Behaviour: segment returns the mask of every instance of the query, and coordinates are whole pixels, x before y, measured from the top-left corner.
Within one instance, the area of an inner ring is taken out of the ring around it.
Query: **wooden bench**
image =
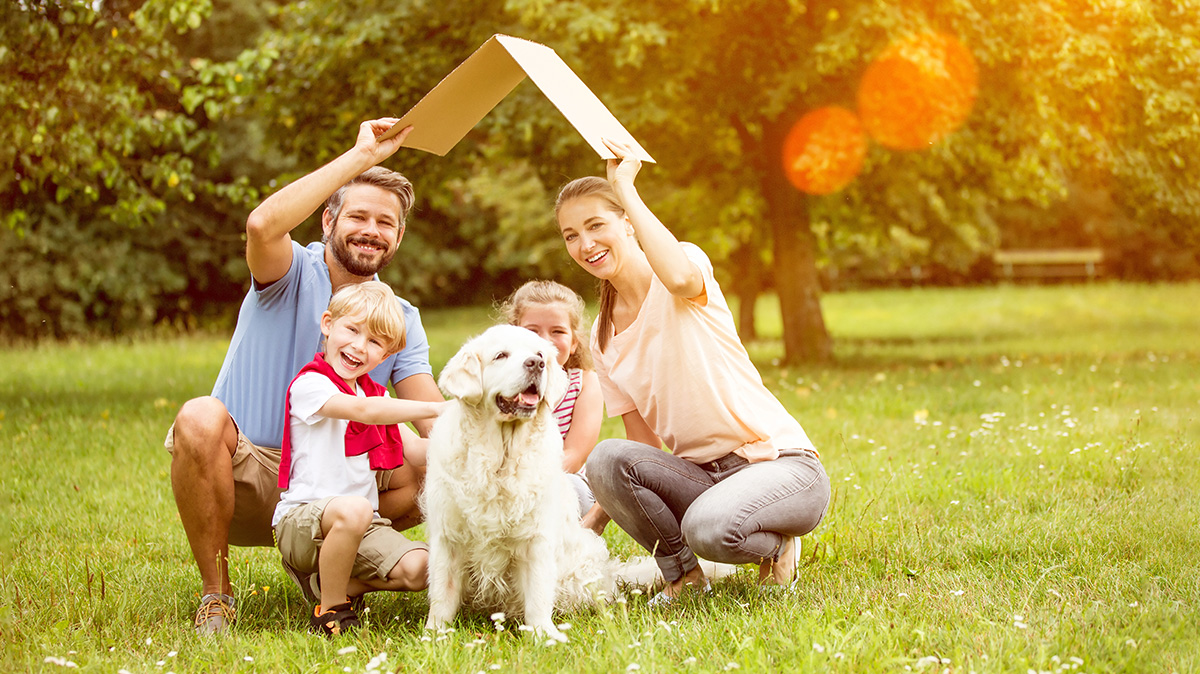
[[[1003,278],[1009,279],[1046,278],[1081,278],[1094,279],[1102,270],[1104,251],[1098,248],[1086,248],[1082,249],[1028,249],[998,250],[993,255],[993,262],[1001,270]]]

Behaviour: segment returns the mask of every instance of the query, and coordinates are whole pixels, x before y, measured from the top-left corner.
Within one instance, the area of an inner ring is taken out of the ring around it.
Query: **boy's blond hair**
[[[389,355],[401,351],[406,345],[406,325],[401,305],[391,288],[387,284],[377,281],[369,281],[345,286],[333,294],[328,310],[333,320],[346,316],[363,318],[368,330],[383,344]]]
[[[567,311],[575,347],[574,353],[570,355],[564,365],[566,369],[582,368],[589,370],[593,367],[591,355],[588,346],[588,335],[584,323],[586,317],[585,304],[583,300],[575,291],[557,282],[546,280],[535,280],[526,282],[499,305],[499,311],[504,321],[513,325],[517,325],[526,309],[531,305],[552,305],[557,304],[563,306]]]

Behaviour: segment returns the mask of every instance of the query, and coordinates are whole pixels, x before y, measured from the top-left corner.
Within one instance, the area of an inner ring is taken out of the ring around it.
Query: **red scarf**
[[[403,464],[403,446],[398,424],[373,425],[355,421],[349,421],[344,442],[346,456],[358,456],[365,453],[369,454],[371,470],[386,470],[393,469]],[[326,376],[345,394],[353,396],[358,395],[325,359],[324,354],[318,352],[312,361],[303,367],[289,385],[285,403],[285,421],[278,486],[284,489],[288,487],[291,463],[290,414],[290,388],[299,377],[310,372],[316,372]],[[386,388],[373,381],[367,373],[358,378],[357,383],[368,396],[386,396]]]

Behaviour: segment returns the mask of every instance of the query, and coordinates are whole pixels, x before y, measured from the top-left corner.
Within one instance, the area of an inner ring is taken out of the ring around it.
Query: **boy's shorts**
[[[302,573],[317,573],[319,569],[319,554],[323,539],[321,519],[325,509],[335,495],[292,508],[286,513],[275,528],[279,548],[284,562]],[[352,577],[364,580],[377,579],[386,580],[390,572],[404,555],[414,550],[427,550],[428,546],[424,542],[413,541],[391,528],[389,519],[377,518],[372,521],[359,546],[351,573]]]
[[[278,486],[278,471],[281,459],[281,450],[277,448],[260,447],[251,442],[238,427],[238,441],[232,460],[232,468],[234,483],[234,510],[230,527],[228,543],[237,546],[275,546],[271,524],[282,490]],[[392,471],[376,471],[377,486],[381,492],[387,490]],[[164,445],[168,452],[174,453],[174,424],[166,434]]]

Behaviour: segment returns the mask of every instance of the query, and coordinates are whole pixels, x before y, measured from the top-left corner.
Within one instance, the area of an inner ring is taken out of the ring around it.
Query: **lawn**
[[[822,301],[839,360],[831,366],[781,368],[779,342],[769,338],[747,345],[765,380],[818,444],[835,488],[826,521],[804,540],[800,582],[785,592],[756,588],[751,570],[717,583],[715,594],[666,610],[652,610],[639,594],[597,610],[568,616],[570,643],[546,648],[510,623],[499,631],[485,615],[465,614],[450,633],[424,632],[425,595],[371,596],[367,629],[334,642],[306,633],[302,601],[270,549],[233,549],[231,565],[239,603],[239,624],[232,637],[206,641],[190,632],[199,583],[173,503],[162,436],[182,401],[208,392],[225,350],[226,335],[0,349],[0,668],[6,671],[249,672],[510,672],[741,671],[898,672],[1192,672],[1200,670],[1200,461],[1200,285],[1097,285],[865,291],[830,295]],[[489,322],[487,309],[425,312],[436,371],[465,338]],[[616,556],[637,554],[628,536],[611,526],[605,537]],[[759,307],[760,335],[779,335],[770,298]]]

